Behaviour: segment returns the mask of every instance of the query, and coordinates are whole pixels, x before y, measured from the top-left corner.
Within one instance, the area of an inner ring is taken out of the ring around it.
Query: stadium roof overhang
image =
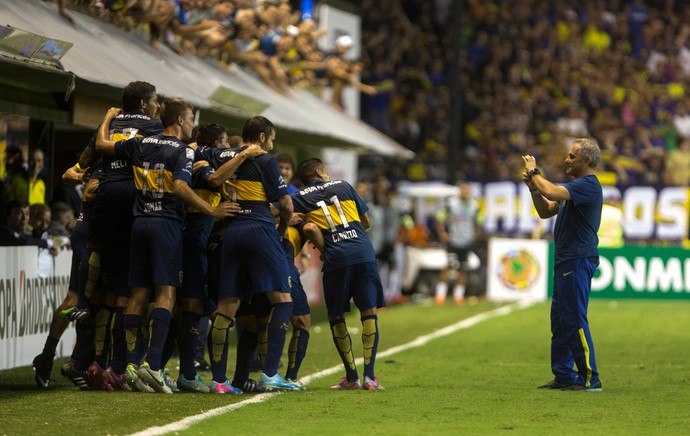
[[[247,118],[260,113],[273,121],[278,128],[278,141],[296,146],[335,147],[405,159],[414,158],[414,153],[371,127],[338,111],[307,91],[290,89],[284,94],[273,91],[252,75],[240,69],[230,71],[196,57],[179,56],[163,47],[159,53],[147,46],[141,34],[125,32],[89,17],[73,13],[74,27],[58,15],[53,4],[37,0],[14,2],[0,0],[0,14],[5,24],[30,32],[73,43],[69,53],[60,60],[63,70],[0,55],[0,111],[42,117],[47,120],[66,121],[87,127],[96,127],[108,107],[119,104],[122,88],[132,80],[146,81],[155,85],[161,96],[182,98],[192,103],[199,109],[201,122],[222,122],[229,130],[237,132]]]

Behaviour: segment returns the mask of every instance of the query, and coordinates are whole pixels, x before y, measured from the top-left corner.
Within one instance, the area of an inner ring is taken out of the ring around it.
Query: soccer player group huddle
[[[122,108],[111,108],[75,166],[66,171],[62,180],[85,184],[82,211],[72,237],[73,258],[69,292],[57,310],[43,351],[33,361],[37,386],[48,388],[57,344],[70,319],[76,321],[77,339],[73,354],[60,371],[81,389],[93,389],[171,393],[181,391],[230,394],[279,390],[305,390],[297,375],[307,352],[311,312],[294,260],[308,240],[320,251],[323,262],[323,290],[334,342],[346,373],[332,389],[382,390],[374,371],[379,336],[377,309],[385,305],[373,248],[364,230],[370,226],[367,206],[348,182],[330,179],[327,167],[317,158],[307,159],[294,168],[270,155],[277,128],[263,116],[252,117],[243,125],[241,145],[230,149],[226,130],[215,123],[195,128],[193,107],[183,100],[169,99],[159,105],[154,85],[133,81],[124,89]],[[351,299],[361,313],[364,362],[363,380],[359,376],[344,313],[349,312]],[[208,383],[197,373],[194,348],[199,339],[200,323],[205,315],[211,319],[207,340],[212,378]],[[237,353],[233,378],[228,378],[228,337],[233,326],[238,330]],[[179,354],[180,370],[176,381],[164,369],[176,348]],[[292,328],[285,376],[277,373],[290,324]],[[252,362],[258,352],[263,370],[258,380],[249,379]],[[305,186],[301,191],[288,183],[293,172]]]

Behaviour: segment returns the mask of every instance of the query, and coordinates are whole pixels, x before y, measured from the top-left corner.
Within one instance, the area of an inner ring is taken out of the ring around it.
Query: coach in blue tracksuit
[[[539,388],[590,391],[601,391],[602,386],[595,362],[595,354],[587,317],[587,311],[592,279],[599,262],[597,232],[600,224],[603,201],[602,189],[594,171],[601,159],[600,149],[594,141],[585,138],[575,140],[565,160],[566,173],[575,179],[568,184],[557,186],[545,179],[538,170],[534,156],[523,156],[525,167],[524,180],[530,190],[534,205],[541,219],[557,215],[554,231],[555,251],[554,283],[551,316],[552,341],[551,346],[551,364],[555,379]],[[577,368],[577,373],[573,368],[573,362]]]

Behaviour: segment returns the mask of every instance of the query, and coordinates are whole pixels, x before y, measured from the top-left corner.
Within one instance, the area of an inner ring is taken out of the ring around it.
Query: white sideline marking
[[[385,357],[413,348],[420,347],[435,339],[452,334],[457,331],[468,328],[489,319],[509,314],[515,310],[525,308],[536,303],[532,301],[521,301],[516,303],[501,307],[488,312],[481,313],[448,326],[426,335],[421,336],[408,343],[390,348],[382,352],[377,352],[377,358]],[[182,431],[203,420],[235,410],[250,404],[260,403],[269,400],[281,392],[257,395],[243,401],[212,409],[202,413],[184,418],[178,421],[162,426],[153,426],[131,435],[132,436],[148,436],[161,435],[172,432]],[[343,371],[340,364],[300,379],[306,385],[313,381]],[[362,357],[355,360],[358,366],[364,362]]]

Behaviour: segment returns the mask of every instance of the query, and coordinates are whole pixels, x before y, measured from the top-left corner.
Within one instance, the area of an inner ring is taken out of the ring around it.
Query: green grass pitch
[[[604,390],[600,393],[545,391],[535,389],[552,378],[549,366],[549,303],[542,303],[488,319],[417,346],[385,356],[385,351],[477,315],[493,311],[500,305],[482,300],[477,305],[457,307],[449,302],[446,306],[404,305],[391,307],[379,315],[381,338],[376,372],[386,390],[382,392],[349,391],[335,392],[328,389],[344,372],[339,368],[333,374],[310,381],[307,392],[284,393],[205,419],[198,419],[190,426],[176,426],[172,434],[350,435],[355,434],[506,434],[615,434],[690,434],[690,332],[690,302],[617,301],[593,300],[590,304],[590,322]],[[143,431],[154,435],[152,427],[169,425],[184,418],[257,397],[190,394],[164,395],[133,393],[78,392],[59,373],[60,359],[53,372],[54,388],[46,392],[35,389],[30,366],[0,372],[0,435],[52,434],[122,435]],[[301,378],[340,365],[322,310],[316,309],[310,347],[301,371]],[[348,318],[356,356],[361,357],[360,325],[356,316]],[[175,361],[168,366],[176,378]],[[210,373],[201,373],[205,380],[210,381]]]

